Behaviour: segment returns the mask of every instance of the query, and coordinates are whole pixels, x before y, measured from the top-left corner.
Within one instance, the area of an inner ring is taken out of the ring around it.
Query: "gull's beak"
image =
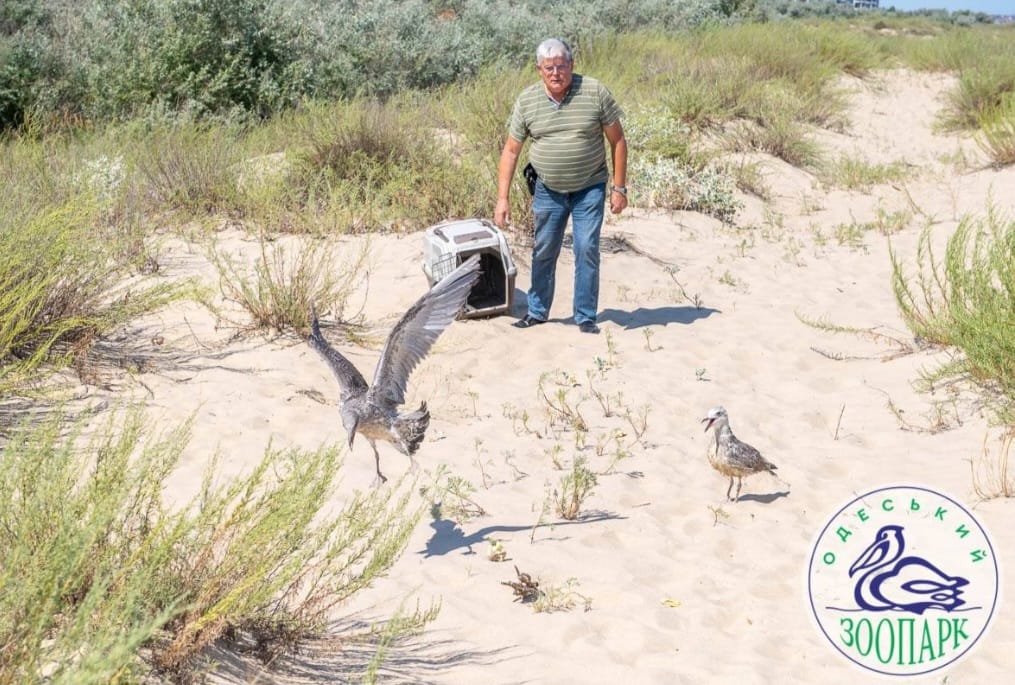
[[[704,432],[707,432],[711,426],[715,419],[713,418],[707,417],[701,420],[702,424],[703,423],[707,422],[707,425],[705,427]]]
[[[357,420],[354,424],[352,428],[349,433],[348,443],[350,451],[352,449],[355,436],[357,432],[358,426],[359,421]]]

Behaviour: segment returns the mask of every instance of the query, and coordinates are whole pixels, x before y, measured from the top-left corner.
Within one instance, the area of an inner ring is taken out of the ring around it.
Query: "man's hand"
[[[494,215],[494,223],[501,229],[505,228],[510,220],[510,201],[506,198],[497,199]]]
[[[619,192],[611,191],[610,196],[610,209],[613,214],[620,214],[627,206],[627,196]]]
[[[501,154],[498,166],[498,177],[497,198],[494,215],[494,223],[500,228],[505,228],[510,219],[510,189],[517,162],[523,143],[514,139],[509,135],[506,140]]]

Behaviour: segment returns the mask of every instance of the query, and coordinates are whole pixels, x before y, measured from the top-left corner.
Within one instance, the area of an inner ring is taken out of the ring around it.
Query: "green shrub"
[[[914,334],[931,343],[955,348],[961,353],[958,357],[929,375],[930,380],[954,376],[967,377],[995,393],[1002,401],[1001,417],[1010,425],[1015,422],[1015,308],[1015,223],[991,210],[984,219],[965,218],[948,241],[943,260],[939,261],[932,250],[929,229],[921,235],[917,253],[918,273],[914,283],[906,274],[893,250],[891,255],[893,268],[893,290],[905,321]]]
[[[743,203],[735,197],[735,180],[719,170],[708,168],[696,171],[674,160],[659,157],[654,159],[637,158],[631,165],[629,173],[632,179],[638,179],[631,196],[634,202],[643,206],[669,209],[697,211],[717,218],[725,222],[732,222]]]
[[[235,167],[245,152],[240,139],[240,132],[231,126],[179,121],[127,131],[131,161],[136,173],[132,180],[136,185],[135,191],[148,213],[181,210],[186,217],[218,212],[226,213],[241,206],[238,196]]]
[[[40,207],[34,214],[25,215],[14,212],[0,212],[0,391],[8,392],[22,385],[39,370],[44,361],[64,364],[85,356],[94,342],[117,327],[182,295],[181,285],[165,282],[128,282],[133,266],[127,249],[119,250],[117,243],[123,237],[105,230],[99,219],[95,201],[81,194],[61,205]]]
[[[447,142],[447,134],[437,127],[438,119],[427,117],[427,109],[411,98],[381,102],[370,100],[355,100],[345,103],[313,105],[292,117],[296,161],[292,182],[294,188],[304,189],[300,202],[311,207],[325,205],[349,210],[348,231],[397,230],[416,230],[448,218],[489,215],[495,196],[495,170],[490,159],[482,154],[462,154]]]
[[[315,306],[321,311],[330,311],[334,319],[343,320],[348,299],[359,280],[363,278],[368,254],[365,245],[353,254],[347,254],[344,264],[338,265],[339,249],[313,237],[273,242],[262,233],[258,240],[259,254],[254,258],[252,266],[247,266],[250,260],[223,252],[216,245],[210,248],[210,257],[219,274],[221,292],[226,300],[237,305],[251,317],[250,321],[235,320],[232,315],[215,306],[210,307],[230,324],[242,330],[269,329],[279,333],[294,332],[303,335],[309,333],[311,308]]]
[[[386,571],[402,551],[423,510],[419,503],[410,503],[411,487],[386,488],[349,496],[339,510],[332,509],[341,461],[334,448],[307,452],[269,449],[251,472],[231,482],[219,484],[212,464],[194,498],[171,507],[163,498],[167,478],[176,467],[188,440],[188,424],[160,436],[147,433],[144,413],[135,409],[110,416],[105,424],[88,431],[80,422],[69,431],[60,417],[15,431],[0,457],[0,659],[0,684],[137,682],[153,668],[185,683],[209,666],[200,662],[201,650],[221,637],[249,633],[267,658],[322,629],[331,610]]]

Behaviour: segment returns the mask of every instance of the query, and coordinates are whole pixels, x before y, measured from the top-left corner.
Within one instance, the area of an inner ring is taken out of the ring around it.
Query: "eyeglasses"
[[[561,65],[540,65],[540,69],[546,73],[564,73],[571,70],[572,65],[568,64]]]

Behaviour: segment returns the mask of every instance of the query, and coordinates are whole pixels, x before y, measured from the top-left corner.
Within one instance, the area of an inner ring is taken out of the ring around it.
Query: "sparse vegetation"
[[[824,172],[827,183],[852,190],[870,190],[874,185],[903,181],[913,174],[913,170],[901,163],[879,164],[873,164],[852,156],[842,156]]]
[[[938,258],[933,250],[931,229],[922,232],[917,251],[917,273],[914,279],[908,275],[899,256],[892,251],[893,287],[896,299],[907,324],[916,336],[930,343],[954,348],[958,353],[952,361],[927,374],[930,381],[956,377],[967,378],[978,384],[997,400],[1000,417],[1007,425],[1015,425],[1015,281],[1015,263],[1011,258],[1015,250],[1015,222],[993,210],[981,218],[966,217],[947,241],[943,258]]]
[[[344,3],[254,1],[196,3],[185,0],[90,3],[87,13],[65,0],[15,0],[0,9],[0,399],[40,399],[41,378],[70,364],[85,383],[95,383],[104,364],[129,372],[135,352],[115,349],[115,333],[185,296],[213,301],[174,274],[165,242],[183,241],[186,251],[206,252],[220,277],[220,300],[212,304],[222,321],[240,330],[302,331],[311,303],[342,325],[359,322],[348,306],[367,253],[336,247],[336,238],[351,233],[411,231],[447,218],[490,215],[495,167],[514,95],[532,80],[532,36],[560,34],[576,47],[579,68],[609,84],[625,107],[633,205],[701,212],[731,225],[744,207],[737,190],[768,199],[758,152],[830,177],[826,182],[856,190],[909,179],[909,168],[842,157],[830,165],[810,132],[842,127],[845,98],[837,83],[887,65],[960,75],[939,123],[945,129],[970,131],[996,168],[1015,163],[1011,31],[981,25],[976,15],[906,17],[810,3],[566,0],[548,17],[544,2]],[[137,410],[109,413],[94,426],[59,415],[0,435],[0,684],[141,682],[152,674],[181,683],[201,678],[205,646],[246,635],[266,661],[322,629],[329,612],[391,567],[427,504],[434,517],[462,522],[485,514],[471,482],[442,469],[417,503],[408,484],[351,496],[340,509],[331,500],[342,463],[336,450],[267,450],[250,472],[223,483],[212,467],[194,498],[171,507],[162,494],[187,442],[188,426],[157,434]],[[1013,223],[993,212],[983,221],[965,219],[938,261],[928,232],[920,244],[914,281],[893,251],[893,286],[904,316],[919,341],[949,347],[957,356],[927,379],[971,378],[995,403],[1000,421],[1015,426]],[[583,386],[566,371],[540,380],[537,407],[504,406],[504,415],[550,476],[529,539],[555,516],[576,522],[600,480],[647,449],[648,409],[631,403],[609,375],[623,360],[610,329]],[[974,487],[981,497],[1012,496],[1008,437],[973,464]],[[399,612],[376,631],[377,653],[362,678],[377,681],[393,640],[433,619],[433,608]],[[841,243],[861,245],[870,230],[889,236],[910,226],[912,213],[882,210],[873,220],[849,222],[833,229]],[[573,579],[530,598],[545,612],[590,604]],[[517,230],[532,227],[520,177],[511,202]],[[670,299],[704,309],[701,295],[687,291],[671,267]],[[954,406],[937,404],[928,431],[954,424]],[[750,21],[819,14],[850,17],[847,22]],[[490,461],[478,441],[475,461],[486,488]],[[728,269],[717,280],[734,288],[741,283]],[[969,170],[974,163],[960,149],[952,160]],[[766,228],[771,233],[788,231],[779,215]],[[816,201],[804,196],[802,212],[818,212]],[[710,508],[715,526],[728,516],[721,508]],[[496,540],[488,558],[507,558]],[[646,327],[645,348],[661,350]]]
[[[980,455],[970,460],[974,490],[981,499],[990,499],[998,497],[1010,497],[1015,496],[1015,476],[1009,472],[1009,460],[1015,440],[1015,432],[1008,430],[997,440],[996,451],[989,446],[987,436]]]

